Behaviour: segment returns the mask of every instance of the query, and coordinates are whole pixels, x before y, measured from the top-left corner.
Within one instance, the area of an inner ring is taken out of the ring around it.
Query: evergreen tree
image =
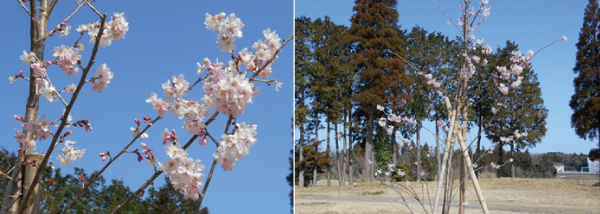
[[[574,111],[571,117],[571,125],[575,130],[577,135],[584,139],[588,138],[593,139],[598,138],[598,146],[600,147],[600,65],[600,39],[598,33],[600,17],[597,0],[590,0],[585,10],[583,26],[579,35],[579,40],[577,44],[576,64],[573,70],[578,75],[574,80],[575,93],[571,98],[569,105]],[[589,152],[592,158],[600,157],[600,149],[596,149]]]
[[[184,200],[183,198],[183,194],[177,190],[175,190],[169,180],[165,178],[166,184],[156,189],[152,187],[148,190],[149,195],[147,199],[149,209],[148,213],[186,213],[188,214],[193,212],[196,206],[194,202],[191,198]],[[200,213],[204,213],[208,214],[208,210],[206,207],[202,209]]]
[[[295,23],[295,98],[295,124],[299,129],[300,138],[297,146],[299,161],[304,161],[303,152],[304,143],[308,141],[306,138],[306,132],[305,127],[307,123],[307,119],[309,108],[305,102],[307,91],[308,93],[307,76],[307,71],[309,67],[311,59],[311,52],[307,45],[307,41],[311,22],[310,18],[303,16],[299,18],[296,18]],[[301,167],[297,169],[298,173],[298,187],[304,187],[304,168]]]
[[[373,169],[369,163],[374,159],[373,150],[373,124],[375,120],[376,105],[382,105],[387,101],[396,104],[402,103],[410,98],[405,94],[393,95],[388,92],[393,87],[407,87],[408,76],[401,70],[404,63],[389,52],[394,52],[403,56],[404,52],[401,48],[401,41],[396,34],[398,15],[396,8],[397,0],[356,0],[353,9],[355,13],[351,19],[351,26],[348,31],[349,35],[348,44],[352,45],[353,54],[350,55],[352,66],[356,68],[358,73],[357,91],[352,98],[360,107],[365,116],[366,133],[365,158],[362,172],[364,181],[373,180]]]
[[[507,96],[498,95],[498,93],[491,95],[497,97],[501,96],[504,98],[496,98],[502,105],[497,114],[490,122],[490,126],[486,131],[487,137],[493,142],[498,143],[500,151],[499,164],[503,164],[502,152],[502,148],[505,143],[510,145],[511,149],[511,155],[515,153],[515,149],[518,151],[527,147],[531,148],[541,141],[546,132],[546,120],[548,112],[541,97],[541,91],[537,76],[531,67],[523,69],[523,79],[521,84],[518,88],[511,90]],[[499,65],[509,65],[511,52],[518,50],[518,46],[513,42],[507,41],[505,48],[499,50],[496,56]],[[501,137],[515,136],[517,130],[519,134],[527,132],[528,134],[519,138],[515,137],[512,141],[508,142],[501,141]],[[514,164],[511,162],[511,177],[514,177]]]

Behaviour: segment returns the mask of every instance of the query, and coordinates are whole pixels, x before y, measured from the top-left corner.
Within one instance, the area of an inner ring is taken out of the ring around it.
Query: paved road
[[[355,200],[376,202],[380,202],[399,203],[403,200],[396,198],[372,197],[362,196],[296,196],[294,200],[322,200],[326,201],[343,200]],[[500,211],[518,212],[550,214],[559,213],[586,214],[594,214],[599,212],[590,212],[574,211],[550,209],[527,207],[516,207],[512,206],[492,205],[488,205],[488,209],[491,211],[495,210]],[[468,209],[482,209],[478,202],[473,202],[477,204],[470,203],[464,207]],[[414,199],[407,199],[405,202],[413,204],[418,204],[418,201]],[[454,207],[458,207],[458,203],[452,203],[451,206]],[[425,200],[426,208],[429,204],[429,201]],[[433,201],[430,203],[433,204]]]

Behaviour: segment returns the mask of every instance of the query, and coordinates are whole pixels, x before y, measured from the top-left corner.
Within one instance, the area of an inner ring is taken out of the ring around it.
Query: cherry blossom
[[[242,123],[236,123],[237,130],[236,128],[233,134],[222,134],[221,141],[216,153],[213,155],[219,164],[220,163],[224,170],[229,171],[233,170],[233,166],[237,165],[232,161],[239,161],[243,157],[248,154],[251,145],[256,143],[256,139],[254,137],[256,134],[256,125],[249,126],[244,122]]]
[[[191,158],[188,157],[188,153],[182,149],[180,143],[174,143],[166,146],[165,149],[170,158],[161,164],[160,162],[159,170],[163,170],[175,189],[183,191],[184,199],[192,198],[197,200],[200,192],[200,188],[203,184],[202,180],[204,176],[200,171],[204,170],[204,166],[199,159],[195,161]]]
[[[80,150],[71,146],[76,142],[68,140],[66,142],[65,140],[65,145],[61,151],[63,152],[64,156],[64,158],[62,155],[58,155],[57,160],[58,163],[67,166],[73,161],[77,159],[81,159],[81,158],[85,152],[85,149]]]
[[[107,86],[111,81],[114,75],[110,70],[110,68],[106,66],[106,62],[99,67],[99,68],[94,71],[96,77],[92,79],[93,87],[93,91],[98,91],[96,92],[101,93]]]
[[[27,53],[24,49],[23,54],[20,58],[23,62],[24,65],[32,63],[37,61],[37,58],[34,52]]]

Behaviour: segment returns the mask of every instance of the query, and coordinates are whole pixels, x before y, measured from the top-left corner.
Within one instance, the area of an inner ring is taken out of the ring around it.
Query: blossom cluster
[[[59,59],[57,63],[62,70],[69,76],[72,74],[77,75],[79,70],[78,68],[73,65],[75,65],[81,60],[81,56],[79,53],[79,49],[72,47],[66,47],[62,44],[61,47],[55,47],[53,51],[52,50],[52,55],[55,59]]]
[[[97,92],[100,93],[104,90],[111,81],[114,75],[110,70],[110,69],[104,62],[99,68],[94,71],[94,74],[97,76],[92,79],[92,90]]]
[[[61,151],[63,152],[64,156],[64,158],[62,155],[58,155],[57,160],[58,163],[66,166],[70,164],[73,161],[77,159],[81,159],[81,158],[85,152],[85,148],[80,150],[78,148],[74,148],[72,145],[76,143],[73,141],[67,140],[66,142],[65,140],[65,145]]]
[[[113,40],[118,42],[120,39],[124,37],[129,29],[129,24],[126,20],[123,13],[114,12],[111,21],[107,22],[102,30],[103,30],[100,40],[99,45],[103,47],[110,46]],[[99,34],[100,22],[95,23],[83,24],[79,26],[76,30],[82,34],[86,31],[90,37],[90,44],[94,44],[97,38],[95,37]]]
[[[383,117],[378,120],[378,124],[385,129],[388,135],[392,133],[395,127],[391,125],[387,125],[388,120],[392,122],[401,123],[412,125],[416,125],[417,123],[416,121],[405,116],[406,117],[401,117],[394,114],[389,114],[388,113],[387,118]],[[377,105],[377,109],[385,113],[384,110],[385,110],[383,106]]]
[[[528,136],[528,132],[526,131],[522,132],[524,133],[519,133],[519,130],[515,130],[514,135],[513,135],[506,137],[500,137],[500,141],[503,142],[507,142],[507,143],[519,138]]]
[[[240,123],[236,123],[236,128],[232,134],[223,134],[221,140],[220,144],[217,149],[216,153],[212,156],[218,161],[216,162],[221,163],[222,168],[227,171],[231,171],[235,165],[234,161],[239,161],[243,157],[249,154],[251,145],[256,143],[256,139],[253,137],[257,134],[256,130],[258,125],[253,125],[249,126],[244,122]]]
[[[215,32],[217,29],[220,33],[216,36],[218,47],[222,52],[231,53],[236,48],[234,43],[236,39],[236,37],[240,39],[243,35],[241,30],[244,26],[240,19],[236,17],[233,13],[226,17],[226,13],[222,12],[213,16],[207,13],[206,12],[205,21],[206,28]]]
[[[162,170],[169,179],[176,190],[183,190],[184,199],[193,198],[194,200],[198,198],[201,191],[200,188],[203,184],[202,179],[205,175],[199,172],[205,168],[200,159],[194,161],[193,159],[188,157],[188,153],[184,150],[178,142],[173,142],[165,147],[165,150],[170,158],[161,164],[159,162],[159,170]]]
[[[253,98],[258,92],[258,88],[255,88],[253,83],[249,81],[249,79],[234,70],[233,61],[230,61],[230,65],[224,68],[221,64],[213,64],[210,69],[212,70],[212,75],[205,79],[203,88],[205,95],[202,99],[209,107],[215,109],[222,114],[231,114],[235,119],[238,115],[243,114],[247,105],[253,102]]]

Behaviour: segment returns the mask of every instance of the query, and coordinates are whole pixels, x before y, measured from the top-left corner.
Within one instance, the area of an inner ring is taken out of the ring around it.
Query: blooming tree
[[[460,59],[461,63],[459,79],[453,80],[457,83],[453,94],[443,87],[434,75],[419,71],[419,75],[427,80],[427,84],[432,86],[439,95],[444,97],[445,107],[448,112],[446,121],[441,120],[436,123],[446,131],[445,148],[441,166],[441,178],[447,172],[446,167],[451,151],[457,141],[461,148],[461,154],[464,159],[471,178],[476,178],[475,174],[474,164],[467,151],[467,130],[468,108],[478,101],[470,98],[468,91],[472,89],[473,81],[470,81],[482,67],[487,66],[488,60],[475,55],[476,51],[480,51],[487,55],[493,54],[490,45],[483,45],[483,39],[476,39],[474,32],[479,25],[486,20],[490,13],[490,7],[487,0],[481,1],[478,6],[472,6],[471,0],[464,0],[460,8],[463,15],[456,22],[445,13],[449,18],[448,23],[454,26],[460,32],[462,39]],[[518,51],[513,51],[511,60],[512,64],[508,67],[502,66],[496,67],[491,80],[499,92],[504,95],[508,95],[509,90],[518,88],[523,81],[522,71],[530,66],[529,62],[536,53],[531,51],[524,55]],[[386,130],[389,135],[395,128],[387,122],[402,123],[409,125],[414,125],[410,119],[386,113],[387,117],[383,117],[378,120],[378,124]],[[472,179],[478,199],[481,205],[483,213],[489,213],[480,187],[476,179]],[[443,179],[438,180],[432,213],[437,213],[439,199],[442,188]],[[502,141],[509,142],[516,138],[527,136],[527,130],[514,130],[514,135],[502,137]],[[413,64],[394,52],[393,54],[407,62],[413,69],[418,70]],[[503,106],[500,101],[492,110],[494,114]],[[382,106],[377,106],[378,110],[386,112]],[[564,36],[560,39],[552,43],[568,39]],[[497,168],[501,166],[495,164],[491,167]],[[405,187],[410,192],[408,182]],[[392,166],[389,167],[388,172],[392,170]],[[385,174],[388,179],[389,174]],[[382,171],[377,172],[381,175]]]
[[[199,78],[193,83],[188,82],[182,73],[163,84],[164,100],[154,93],[146,100],[158,114],[155,119],[144,115],[143,120],[135,119],[136,127],[131,128],[133,139],[115,155],[107,151],[99,154],[100,160],[107,163],[94,177],[85,180],[79,175],[83,187],[63,211],[64,214],[100,175],[124,153],[136,154],[138,162],[146,159],[148,164],[153,165],[155,173],[135,194],[116,208],[113,213],[118,212],[134,198],[143,194],[145,188],[163,172],[176,189],[183,191],[185,198],[197,199],[199,208],[217,163],[225,170],[232,170],[238,161],[250,152],[251,145],[256,143],[257,126],[237,121],[238,116],[244,114],[247,105],[252,103],[254,96],[258,96],[258,84],[275,84],[277,91],[282,83],[268,77],[273,73],[272,66],[281,50],[292,37],[284,41],[271,29],[263,30],[264,40],[259,40],[249,49],[245,48],[235,54],[235,40],[242,37],[243,22],[233,14],[220,13],[215,15],[206,14],[206,29],[219,32],[216,37],[219,49],[232,57],[225,65],[216,58],[213,63],[209,58],[197,63]],[[32,29],[37,29],[31,38],[32,46],[30,51],[24,51],[20,58],[31,69],[28,77],[22,71],[8,78],[11,84],[20,79],[30,81],[29,96],[25,116],[13,116],[22,123],[21,128],[15,129],[15,139],[20,145],[18,161],[14,168],[5,175],[10,175],[11,181],[5,197],[2,213],[30,213],[36,210],[36,192],[39,187],[41,171],[48,165],[54,166],[49,154],[58,153],[55,162],[66,166],[85,155],[85,149],[73,145],[77,142],[67,139],[75,130],[65,130],[71,126],[84,128],[86,132],[92,131],[92,124],[86,119],[74,120],[71,111],[84,85],[90,83],[93,91],[100,93],[106,90],[115,74],[106,63],[93,67],[99,47],[105,48],[125,37],[130,27],[123,13],[115,12],[110,17],[97,11],[89,0],[76,0],[77,8],[55,28],[47,30],[48,19],[57,1],[46,0],[36,1],[18,0],[19,4],[32,19]],[[148,139],[147,130],[166,115],[174,115],[184,120],[182,128],[193,136],[187,143],[180,142],[175,130],[166,130],[160,137],[169,159],[160,161],[154,156],[153,145],[141,143],[142,149],[129,150],[135,141]],[[72,46],[62,45],[52,50],[52,59],[44,61],[45,40],[57,34],[61,37],[69,36],[72,27],[66,23],[83,7],[88,7],[100,17],[100,21],[80,25],[75,29],[79,36]],[[204,182],[204,166],[199,159],[194,159],[185,151],[197,139],[200,145],[207,145],[210,139],[217,147],[210,172]],[[38,116],[39,94],[51,103],[60,101],[65,107],[61,117],[55,120],[48,119],[45,114]],[[80,76],[79,82],[64,86],[64,91],[51,82],[49,72],[55,64],[69,77]],[[220,140],[216,140],[207,129],[220,113],[227,116],[227,124]],[[89,62],[85,64],[80,53],[85,49],[81,40],[86,32],[93,47]],[[202,81],[205,95],[197,99],[184,99],[184,95]],[[42,160],[29,158],[39,146],[36,142],[51,139],[46,152],[41,153]],[[21,172],[31,165],[35,173],[30,175],[32,179],[22,178]],[[54,147],[63,142],[65,147],[57,151]],[[52,130],[51,125],[57,126],[56,130]],[[92,68],[94,73],[87,77]],[[147,125],[142,129],[142,121]],[[67,94],[72,94],[68,100]]]

